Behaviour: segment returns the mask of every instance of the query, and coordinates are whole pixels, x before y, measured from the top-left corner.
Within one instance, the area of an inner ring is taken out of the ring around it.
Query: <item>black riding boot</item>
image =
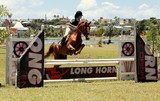
[[[64,46],[65,44],[66,37],[63,37],[60,43],[61,46]]]

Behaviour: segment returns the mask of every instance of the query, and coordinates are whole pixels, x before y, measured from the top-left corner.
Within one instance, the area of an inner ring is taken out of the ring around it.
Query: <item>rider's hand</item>
[[[74,26],[75,29],[77,29],[77,26]]]

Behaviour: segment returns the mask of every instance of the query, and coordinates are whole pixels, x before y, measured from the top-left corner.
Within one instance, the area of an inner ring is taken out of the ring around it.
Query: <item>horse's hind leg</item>
[[[80,54],[85,45],[83,44],[81,44],[78,48],[76,52],[74,53],[75,55]]]
[[[59,59],[67,59],[67,55],[65,55],[59,54],[58,57],[59,55]]]
[[[53,49],[52,44],[49,48],[48,52],[45,54],[44,58],[46,58],[50,56],[50,54],[54,53],[53,52]]]

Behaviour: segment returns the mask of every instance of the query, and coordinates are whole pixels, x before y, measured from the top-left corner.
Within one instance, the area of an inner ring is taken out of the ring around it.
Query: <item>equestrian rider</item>
[[[75,19],[73,19],[68,23],[66,24],[68,25],[66,29],[65,33],[60,43],[61,46],[64,46],[66,39],[70,32],[76,29],[78,24],[79,24],[80,21],[83,15],[81,11],[77,11],[75,15]]]

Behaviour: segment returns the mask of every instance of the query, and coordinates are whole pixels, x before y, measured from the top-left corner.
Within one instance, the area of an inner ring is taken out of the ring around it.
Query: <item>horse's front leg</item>
[[[85,45],[83,44],[82,44],[76,49],[78,50],[74,53],[75,55],[80,54]]]
[[[67,47],[68,50],[74,51],[76,49],[70,44],[68,44]]]

